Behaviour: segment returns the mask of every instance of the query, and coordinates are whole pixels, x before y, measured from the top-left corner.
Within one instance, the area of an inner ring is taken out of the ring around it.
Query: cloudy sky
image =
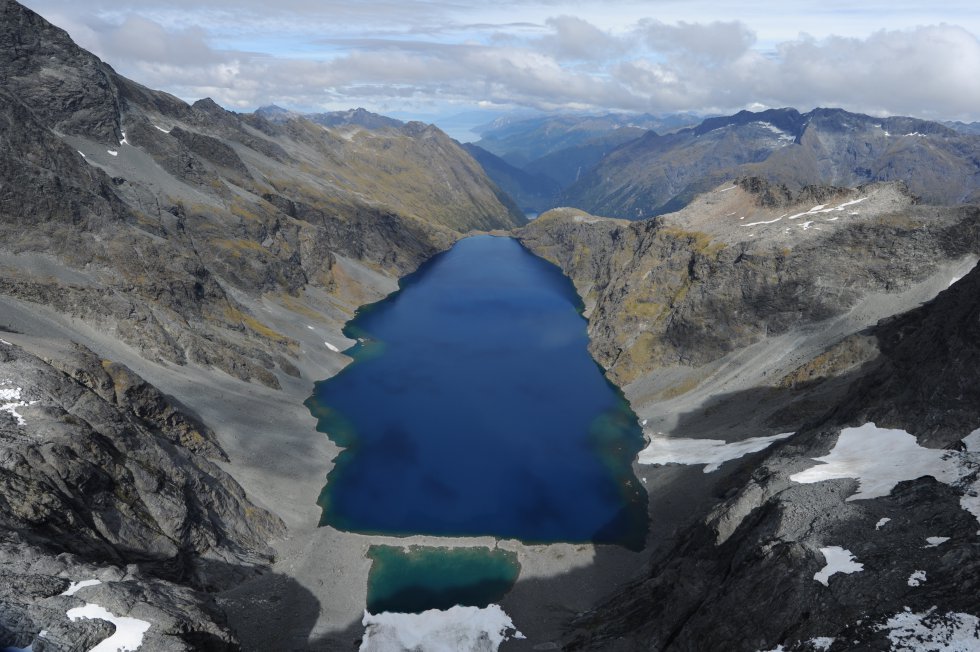
[[[744,108],[837,106],[877,114],[904,114],[943,119],[980,120],[980,4],[974,0],[948,0],[941,5],[903,0],[862,2],[833,0],[740,3],[697,0],[610,0],[602,3],[555,0],[141,0],[26,0],[25,4],[68,31],[80,45],[95,52],[126,76],[192,101],[208,95],[227,108],[246,111],[271,102],[298,110],[333,110],[361,106],[384,113],[435,118],[463,112],[506,110],[615,111],[727,113]]]

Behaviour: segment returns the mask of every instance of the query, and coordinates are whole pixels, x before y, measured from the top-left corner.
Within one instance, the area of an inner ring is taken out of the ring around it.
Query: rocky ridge
[[[590,321],[591,351],[618,384],[630,384],[651,370],[672,365],[701,366],[768,337],[844,315],[865,295],[876,292],[898,292],[931,274],[939,261],[980,254],[980,213],[975,207],[940,208],[918,205],[901,185],[877,185],[853,189],[811,186],[796,193],[752,177],[735,183],[720,186],[679,213],[636,223],[594,217],[577,210],[559,209],[545,214],[517,233],[527,247],[562,267],[582,294]]]

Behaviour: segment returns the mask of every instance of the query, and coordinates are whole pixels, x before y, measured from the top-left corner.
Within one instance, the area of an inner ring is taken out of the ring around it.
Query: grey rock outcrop
[[[0,343],[0,375],[5,389],[16,392],[16,409],[0,413],[0,438],[4,442],[0,487],[0,517],[6,530],[20,533],[26,540],[50,550],[70,552],[83,559],[118,564],[136,564],[155,575],[205,588],[225,586],[249,575],[248,565],[260,568],[270,560],[269,539],[282,533],[282,525],[276,518],[249,503],[240,487],[207,457],[224,457],[209,430],[124,366],[101,360],[80,346],[51,366],[16,346]]]

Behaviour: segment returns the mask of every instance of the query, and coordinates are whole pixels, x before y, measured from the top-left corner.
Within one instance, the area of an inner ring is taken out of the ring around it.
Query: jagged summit
[[[370,129],[393,128],[398,128],[404,125],[403,121],[367,111],[361,107],[344,111],[338,111],[307,115],[308,119],[323,126],[332,127],[353,125]]]

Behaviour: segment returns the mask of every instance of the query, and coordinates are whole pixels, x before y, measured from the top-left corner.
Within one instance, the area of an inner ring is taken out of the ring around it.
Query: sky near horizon
[[[980,121],[980,2],[956,0],[933,6],[904,0],[860,2],[834,0],[733,3],[680,0],[581,2],[559,0],[475,2],[470,0],[278,0],[28,0],[24,2],[129,78],[190,101],[210,96],[224,107],[245,112],[272,103],[300,111],[327,111],[361,106],[380,113],[426,118],[508,110],[730,113],[745,108],[836,106],[877,115],[902,114],[937,119]]]

